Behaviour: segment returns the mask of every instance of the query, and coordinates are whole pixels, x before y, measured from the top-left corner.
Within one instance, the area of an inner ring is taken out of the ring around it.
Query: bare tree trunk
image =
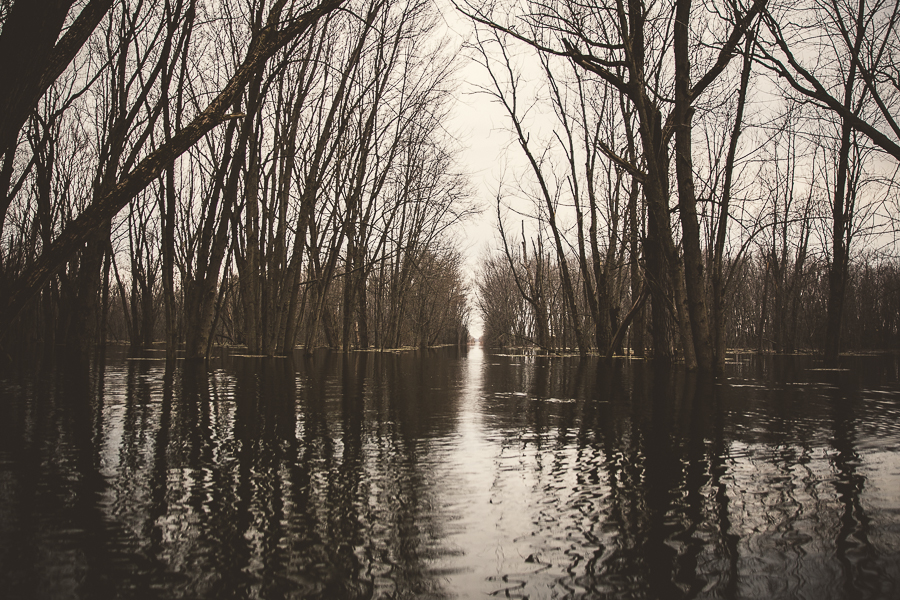
[[[101,348],[105,350],[107,344],[108,328],[110,288],[110,274],[112,254],[108,247],[104,254],[104,259],[101,289],[101,311],[99,335],[98,335]]]
[[[249,158],[245,175],[244,197],[245,201],[244,231],[246,236],[243,258],[236,252],[236,263],[239,267],[242,304],[244,312],[244,334],[249,354],[259,354],[262,350],[261,318],[264,313],[264,305],[262,301],[262,277],[260,259],[259,204],[259,153],[256,120],[260,80],[256,78],[251,84],[247,111],[254,117],[245,119],[244,127],[250,128],[247,147]]]
[[[74,317],[68,334],[67,347],[72,356],[89,357],[97,341],[100,312],[100,289],[103,258],[109,245],[110,226],[108,221],[104,228],[95,232],[82,251],[80,259],[75,291],[76,295],[72,313]]]
[[[692,106],[688,36],[691,6],[691,0],[678,0],[674,22],[675,86],[675,137],[677,182],[679,203],[679,214],[682,227],[682,246],[683,252],[686,301],[697,368],[702,371],[713,371],[713,350],[710,336],[699,228],[697,214],[692,155],[692,131],[691,122],[694,110]]]
[[[351,267],[353,263],[354,243],[352,238],[348,246],[343,282],[342,317],[342,329],[341,348],[344,353],[349,352],[351,345],[351,338],[356,295],[354,281],[355,275]]]
[[[640,250],[638,230],[639,217],[642,212],[639,205],[640,194],[634,194],[630,196],[628,209],[629,227],[630,271],[631,297],[636,298],[646,290],[649,294],[649,287],[643,282],[642,271],[640,264]],[[633,316],[634,326],[632,327],[631,346],[632,353],[636,356],[643,357],[645,353],[645,343],[644,339],[645,325],[645,301],[640,306]]]
[[[845,204],[848,196],[847,184],[848,178],[851,128],[846,121],[842,125],[842,132],[838,166],[832,204],[832,255],[828,275],[828,299],[825,338],[825,363],[831,367],[837,367],[841,346],[841,332],[847,281],[849,256],[847,240],[851,225],[850,212]]]
[[[712,266],[711,285],[712,292],[713,314],[714,371],[718,374],[724,373],[726,354],[726,307],[724,262],[724,249],[727,233],[732,183],[738,142],[741,133],[744,110],[752,65],[752,36],[748,36],[745,46],[736,112],[724,168],[724,179],[721,204],[719,208]]]
[[[357,312],[358,334],[358,344],[361,349],[368,349],[370,345],[369,334],[369,329],[367,287],[367,276],[363,269],[362,260],[358,260],[356,268],[359,274],[355,288]]]
[[[764,334],[767,317],[767,310],[769,282],[769,260],[764,257],[765,261],[764,282],[760,312],[758,324],[757,338],[757,352],[761,354],[764,350]]]
[[[162,231],[161,249],[162,257],[162,278],[166,337],[166,357],[167,363],[172,363],[176,356],[178,340],[176,301],[174,286],[175,232],[175,191],[173,166],[166,170],[164,191],[160,195],[159,202],[160,220]]]
[[[643,4],[637,0],[629,0],[627,7],[629,20],[633,29],[634,41],[628,62],[629,74],[635,83],[632,98],[636,109],[647,174],[644,187],[648,211],[648,228],[645,243],[645,256],[647,275],[652,285],[651,290],[652,305],[651,330],[654,358],[667,362],[674,359],[668,328],[668,315],[671,305],[670,291],[674,293],[675,315],[681,334],[687,368],[694,368],[693,341],[690,336],[690,328],[686,323],[687,315],[684,309],[684,290],[682,269],[676,255],[669,219],[669,181],[668,174],[669,164],[668,143],[663,133],[661,111],[648,96],[644,79],[645,45],[644,33],[645,17]]]

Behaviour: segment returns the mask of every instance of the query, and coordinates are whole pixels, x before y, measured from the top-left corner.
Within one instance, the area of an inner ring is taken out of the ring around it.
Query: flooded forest
[[[722,372],[728,347],[780,352],[817,351],[834,367],[842,351],[897,349],[900,288],[896,251],[898,135],[896,79],[897,6],[883,2],[812,2],[791,8],[758,0],[721,9],[689,2],[586,7],[576,3],[504,5],[469,3],[248,0],[231,4],[190,0],[54,0],[41,7],[25,1],[0,2],[3,120],[0,135],[0,332],[4,362],[47,360],[59,351],[87,357],[98,345],[122,341],[137,349],[158,342],[189,359],[203,359],[215,344],[244,345],[250,354],[287,355],[295,348],[376,349],[466,343],[477,321],[489,346],[645,356],[706,372]],[[486,187],[476,185],[462,127],[455,113],[463,100],[500,112],[496,128],[507,136],[503,173]],[[493,223],[490,243],[471,261],[471,222]]]
[[[573,1],[557,0],[0,0],[0,588],[19,598],[750,598],[900,598],[900,252],[900,0]]]
[[[296,345],[350,349],[467,343],[466,285],[461,252],[447,232],[472,211],[472,202],[456,162],[457,145],[442,128],[452,101],[454,59],[436,32],[438,14],[429,2],[376,2],[341,8],[342,3],[255,2],[217,3],[177,0],[142,2],[54,2],[53,24],[45,8],[15,1],[3,14],[6,55],[23,59],[5,62],[8,101],[18,109],[19,124],[4,120],[2,233],[3,343],[9,356],[25,345],[39,354],[61,348],[85,356],[99,343],[124,340],[137,349],[160,340],[189,359],[205,358],[213,344],[242,344],[253,354],[285,355]],[[29,59],[59,71],[51,81]],[[66,65],[57,65],[65,42],[73,43]]]

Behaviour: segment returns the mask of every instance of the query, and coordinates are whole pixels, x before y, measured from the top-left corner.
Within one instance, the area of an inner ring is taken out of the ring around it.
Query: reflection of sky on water
[[[63,371],[19,384],[0,382],[6,402],[0,406],[0,585],[20,597],[149,597],[345,598],[366,597],[434,598],[511,597],[896,598],[900,581],[900,402],[894,359],[859,359],[848,372],[811,372],[812,359],[745,360],[731,367],[731,380],[717,384],[635,362],[609,366],[575,357],[499,356],[474,348],[466,354],[433,351],[395,355],[322,353],[289,361],[224,355],[206,372],[181,367],[167,376],[162,362],[111,360],[99,382]]]

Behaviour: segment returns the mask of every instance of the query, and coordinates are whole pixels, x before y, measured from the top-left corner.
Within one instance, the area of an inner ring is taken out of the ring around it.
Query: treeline
[[[215,342],[245,343],[252,354],[288,354],[296,345],[368,348],[466,341],[468,316],[459,250],[447,232],[471,211],[465,179],[458,173],[455,142],[444,128],[454,87],[455,56],[448,41],[441,38],[439,13],[428,0],[347,0],[200,2],[196,0],[54,0],[46,4],[20,0],[0,4],[0,52],[5,90],[0,98],[20,120],[4,119],[0,189],[1,341],[7,353],[19,345],[86,353],[99,342],[122,337],[138,348],[163,338],[169,350],[182,347],[188,358],[203,358]]]
[[[506,112],[511,138],[524,162],[513,183],[501,182],[496,201],[498,241],[481,265],[477,291],[488,343],[613,354],[625,345],[664,361],[683,360],[689,369],[721,372],[729,345],[787,351],[809,348],[822,351],[828,364],[835,364],[841,349],[896,346],[897,268],[893,244],[896,227],[900,135],[896,45],[900,38],[900,3],[869,0],[849,4],[830,0],[812,0],[786,5],[764,0],[719,3],[626,1],[607,5],[529,0],[523,3],[468,1],[464,10],[475,26],[471,50],[488,77],[481,90]]]
[[[765,352],[788,353],[821,350],[824,346],[827,313],[829,264],[822,257],[809,261],[799,269],[796,261],[778,271],[764,254],[749,254],[734,267],[735,284],[727,306],[725,339],[727,348]],[[575,348],[573,317],[565,301],[559,270],[545,254],[541,268],[538,260],[518,261],[515,267],[522,273],[540,273],[540,280],[534,284],[536,293],[546,299],[543,312],[539,312],[519,294],[512,269],[504,255],[496,254],[482,260],[477,283],[477,309],[481,312],[484,330],[483,344],[497,348],[531,346],[550,351],[570,351]],[[846,350],[900,350],[900,259],[880,259],[855,263],[848,269],[847,308],[843,321],[842,339]],[[612,350],[646,356],[643,340],[648,339],[646,313],[637,310]],[[609,322],[621,327],[630,308],[641,298],[632,298],[629,287],[619,282],[617,295],[610,302]],[[577,318],[583,330],[590,331],[590,310],[584,297],[579,295]],[[569,257],[570,269],[576,273],[576,286],[580,284],[576,257]],[[596,338],[590,337],[590,343],[604,352],[611,348],[596,345]],[[626,282],[631,278],[626,266],[620,279]]]

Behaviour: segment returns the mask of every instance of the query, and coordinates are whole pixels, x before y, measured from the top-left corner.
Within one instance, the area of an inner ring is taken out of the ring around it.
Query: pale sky
[[[508,119],[501,108],[492,102],[484,95],[476,92],[476,86],[486,84],[488,80],[483,68],[467,57],[463,57],[458,75],[461,84],[453,121],[447,128],[458,136],[464,148],[460,166],[469,174],[476,201],[483,210],[481,215],[473,218],[464,228],[465,239],[461,240],[461,249],[466,253],[468,274],[473,281],[478,261],[495,238],[496,224],[496,214],[494,200],[501,177],[504,162],[510,158],[508,150],[514,152],[516,147],[509,148],[510,137],[507,129]],[[471,33],[471,24],[448,5],[442,11],[455,42],[459,43]],[[470,331],[473,336],[480,337],[482,333],[481,317],[473,309]]]
[[[484,67],[463,54],[458,75],[460,86],[453,122],[447,128],[457,135],[464,148],[460,166],[469,176],[476,201],[483,211],[481,215],[472,219],[465,227],[461,247],[466,254],[470,280],[474,282],[474,276],[480,259],[497,240],[497,217],[496,198],[499,188],[503,187],[503,213],[518,223],[519,217],[507,212],[506,207],[510,206],[525,215],[533,211],[531,200],[521,197],[516,185],[531,178],[530,167],[511,130],[510,119],[504,108],[484,93],[478,91],[479,86],[491,87],[491,81]],[[542,67],[532,51],[514,43],[512,52],[516,66],[525,76],[519,100],[530,107],[524,122],[535,143],[554,128],[555,121],[553,116],[530,104],[531,97],[538,89],[527,84],[532,83],[539,85],[542,80]],[[448,28],[459,45],[472,34],[473,27],[470,21],[458,13],[451,5],[443,11]],[[473,336],[480,337],[483,329],[479,313],[473,311],[469,330]],[[472,297],[471,307],[476,306]]]

